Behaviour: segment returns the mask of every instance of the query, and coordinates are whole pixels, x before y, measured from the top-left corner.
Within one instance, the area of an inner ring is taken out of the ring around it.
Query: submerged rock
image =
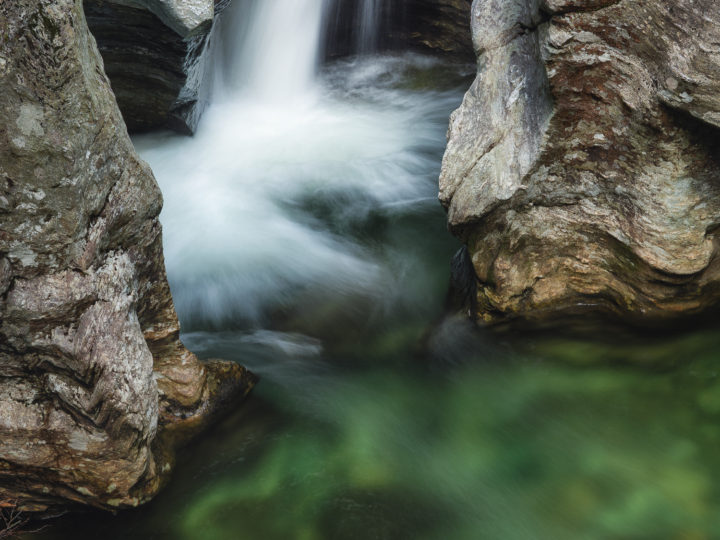
[[[478,58],[478,76],[450,123],[449,138],[440,180],[440,200],[447,209],[449,228],[467,244],[476,276],[475,314],[481,321],[494,322],[516,319],[549,320],[562,314],[597,312],[646,323],[701,312],[720,300],[720,263],[717,234],[720,217],[720,4],[712,0],[667,2],[663,0],[512,0],[475,0],[472,13],[474,45]]]
[[[132,507],[153,497],[172,466],[172,448],[198,429],[227,401],[241,398],[253,385],[253,377],[239,365],[220,362],[202,363],[179,342],[179,326],[165,274],[158,216],[163,200],[149,167],[136,156],[119,112],[94,41],[87,28],[80,0],[7,0],[0,5],[0,144],[0,499],[17,500],[22,508],[38,511],[80,503],[105,508]]]
[[[163,128],[169,128],[184,133],[193,133],[205,106],[199,94],[203,73],[204,55],[215,16],[228,4],[228,0],[84,0],[84,8],[89,27],[96,40],[121,111],[130,132],[140,132]]]

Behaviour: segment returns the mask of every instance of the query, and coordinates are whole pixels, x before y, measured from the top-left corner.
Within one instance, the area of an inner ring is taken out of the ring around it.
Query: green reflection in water
[[[228,356],[231,349],[246,359],[253,348],[263,380],[250,401],[182,456],[176,475],[166,490],[147,507],[112,518],[100,513],[54,526],[39,536],[46,538],[92,538],[101,527],[110,538],[253,539],[417,538],[440,539],[714,539],[720,533],[720,455],[720,386],[718,382],[718,334],[711,332],[677,338],[614,346],[575,340],[539,340],[515,349],[497,344],[497,338],[482,337],[488,361],[448,364],[442,355],[426,363],[338,367],[317,354],[247,343],[247,335],[226,335],[224,341],[189,335],[195,348]],[[484,347],[460,332],[456,337],[455,353]],[[639,366],[652,358],[654,367]]]
[[[269,440],[256,442],[257,457],[251,463],[217,464],[222,474],[192,496],[187,510],[175,524],[175,535],[185,538],[581,538],[713,538],[720,529],[720,496],[714,482],[720,472],[717,368],[716,353],[708,352],[688,361],[682,368],[662,371],[621,367],[577,367],[538,356],[514,356],[501,365],[464,365],[442,374],[373,369],[345,375],[331,369],[297,382],[301,398],[287,394],[287,388],[268,384],[257,396],[279,408],[270,414],[285,426]],[[567,342],[562,359],[587,362],[589,343]],[[689,337],[642,350],[667,359],[679,343],[686,351]],[[229,455],[233,446],[246,448],[247,432],[240,430],[222,443]],[[594,352],[618,359],[628,348],[593,345]],[[702,334],[693,341],[704,349],[719,339]],[[558,344],[547,342],[535,348],[552,350]]]

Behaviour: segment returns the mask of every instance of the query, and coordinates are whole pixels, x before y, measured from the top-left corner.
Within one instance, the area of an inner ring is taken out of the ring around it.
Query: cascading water
[[[211,54],[215,56],[213,63],[215,78],[213,97],[214,101],[226,101],[243,97],[255,101],[259,100],[268,101],[293,100],[310,92],[315,81],[321,35],[321,27],[326,0],[248,0],[233,3],[214,31]]]
[[[173,293],[185,329],[243,323],[263,326],[280,312],[295,312],[301,302],[304,310],[327,311],[330,302],[338,309],[343,298],[353,310],[372,304],[374,312],[408,299],[407,289],[399,285],[419,262],[411,253],[399,258],[396,247],[356,231],[407,214],[409,209],[441,216],[435,197],[435,181],[448,113],[458,101],[458,90],[417,92],[403,88],[403,71],[433,68],[433,60],[392,57],[337,63],[318,74],[322,23],[327,0],[252,0],[231,4],[212,38],[211,103],[193,138],[151,135],[136,138],[137,147],[153,167],[164,193],[165,255]],[[367,0],[360,26],[372,26],[378,4],[376,0]]]
[[[359,30],[357,42],[355,46],[358,53],[365,54],[376,52],[378,47],[378,34],[381,27],[382,19],[382,8],[383,4],[382,0],[362,0],[358,3],[359,17]]]

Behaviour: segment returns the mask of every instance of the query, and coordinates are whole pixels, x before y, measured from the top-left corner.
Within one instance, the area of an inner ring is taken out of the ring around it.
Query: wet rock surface
[[[448,226],[466,243],[476,275],[476,318],[492,323],[517,319],[548,321],[562,315],[601,313],[645,324],[701,312],[716,304],[720,296],[717,229],[720,221],[720,6],[712,0],[680,1],[599,0],[595,1],[475,0],[472,15],[474,45],[478,58],[478,74],[460,109],[452,116],[440,184],[440,199],[448,211]]]
[[[438,55],[455,61],[470,62],[474,59],[470,28],[470,14],[471,0],[388,0],[376,3],[377,16],[376,25],[376,41],[369,50],[363,50],[362,37],[362,19],[363,9],[373,0],[338,0],[330,6],[327,18],[327,37],[325,45],[326,56],[330,58],[377,50],[412,50],[425,54]]]
[[[226,403],[240,399],[252,386],[254,377],[237,365],[217,361],[203,364],[179,342],[179,327],[164,270],[159,213],[163,200],[149,167],[137,157],[125,129],[94,41],[87,28],[81,1],[11,0],[0,5],[0,33],[4,38],[0,54],[0,355],[0,499],[17,500],[22,509],[40,511],[81,503],[104,508],[135,506],[154,496],[173,465],[172,448],[202,427]]]
[[[470,37],[470,22],[471,0],[405,0],[401,3],[401,11],[397,20],[402,21],[402,25],[393,30],[394,37],[404,44],[420,51],[440,54],[453,57],[459,60],[471,61],[473,56],[473,49]]]
[[[230,1],[193,0],[84,0],[84,8],[89,27],[97,42],[104,64],[119,106],[130,132],[141,132],[165,128],[189,134],[194,131],[205,104],[200,96],[200,88],[203,72],[204,55],[215,16],[219,14]]]

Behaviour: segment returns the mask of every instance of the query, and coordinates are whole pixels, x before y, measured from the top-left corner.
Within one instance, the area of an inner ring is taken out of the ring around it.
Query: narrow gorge
[[[720,414],[717,231],[720,220],[720,100],[720,9],[710,0],[119,0],[6,0],[0,9],[0,534],[38,540],[98,538],[238,539],[467,538],[529,539],[714,538],[720,527],[720,495],[712,480],[720,473]]]

